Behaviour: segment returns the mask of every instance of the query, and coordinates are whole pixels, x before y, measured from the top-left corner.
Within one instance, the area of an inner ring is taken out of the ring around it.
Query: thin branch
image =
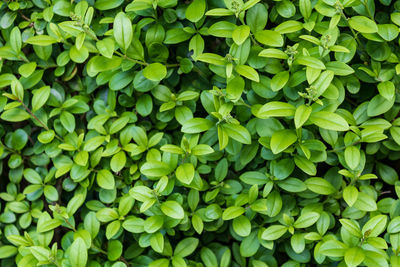
[[[22,100],[18,99],[16,100],[20,103],[21,103],[24,108],[35,120],[39,122],[43,127],[44,128],[48,131],[50,130],[47,125],[40,120],[28,107],[24,104]],[[55,137],[61,141],[64,142],[63,139],[56,134],[55,133]]]

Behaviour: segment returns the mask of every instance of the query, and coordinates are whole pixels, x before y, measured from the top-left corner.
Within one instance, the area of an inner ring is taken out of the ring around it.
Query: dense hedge
[[[22,0],[0,2],[0,119],[1,160],[0,201],[0,266],[36,266],[151,266],[203,266],[207,267],[248,266],[400,266],[400,185],[397,172],[400,157],[399,50],[400,1],[387,0],[283,0],[279,1],[205,0],[182,1],[172,0],[82,0]]]

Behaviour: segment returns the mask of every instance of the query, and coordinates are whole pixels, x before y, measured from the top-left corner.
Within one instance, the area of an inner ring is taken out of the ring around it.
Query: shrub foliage
[[[400,20],[400,3],[389,0],[263,0],[198,0],[188,1],[166,0],[81,0],[22,0],[1,2],[0,11],[0,89],[1,190],[0,217],[0,265],[25,267],[42,265],[66,267],[129,266],[172,267],[285,266],[400,266],[400,185],[396,169],[400,158],[399,77],[400,72],[398,39]]]

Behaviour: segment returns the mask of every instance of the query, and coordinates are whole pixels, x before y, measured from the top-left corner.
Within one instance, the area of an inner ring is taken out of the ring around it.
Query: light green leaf
[[[319,111],[321,112],[317,112],[311,113],[309,120],[313,123],[319,127],[329,130],[338,131],[346,131],[350,128],[346,120],[338,114],[331,112],[323,111]]]
[[[132,24],[128,16],[123,12],[119,12],[116,16],[114,20],[113,31],[114,37],[117,43],[122,49],[127,50],[131,43],[133,38],[133,35]]]
[[[184,218],[184,211],[182,207],[178,202],[170,200],[166,201],[161,204],[161,211],[166,215],[172,218],[177,219],[179,220]]]
[[[364,16],[352,16],[348,21],[350,27],[362,33],[373,33],[378,32],[378,28],[375,22],[368,18]]]
[[[78,267],[85,267],[88,259],[88,255],[86,245],[84,240],[80,237],[79,237],[74,240],[74,241],[69,249],[69,258],[72,265]]]
[[[270,30],[261,30],[263,31],[259,31],[254,34],[255,39],[262,44],[274,47],[282,47],[284,43],[284,41],[282,35],[278,32]]]
[[[167,74],[167,70],[165,66],[163,64],[159,63],[152,63],[144,68],[143,72],[143,76],[150,80],[155,81],[159,81],[165,78]]]
[[[205,12],[206,6],[206,1],[204,0],[194,0],[187,8],[185,14],[187,19],[192,22],[198,22],[203,16]]]
[[[291,145],[297,141],[297,137],[296,133],[292,130],[283,130],[274,133],[271,138],[271,142],[270,143],[271,149],[274,154],[278,154],[286,149]]]
[[[57,43],[57,39],[54,38],[54,37],[46,35],[37,35],[35,36],[30,37],[24,42],[26,43],[34,45],[43,46],[48,46],[52,44]]]

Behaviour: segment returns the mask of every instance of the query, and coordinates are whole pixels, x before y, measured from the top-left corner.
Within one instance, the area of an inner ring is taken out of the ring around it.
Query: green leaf
[[[240,216],[241,215],[245,212],[245,209],[243,207],[239,207],[233,206],[231,207],[229,207],[223,212],[222,217],[223,220],[231,220],[235,218]]]
[[[332,185],[332,184],[328,182],[328,181],[322,178],[316,177],[312,178],[310,178],[305,181],[305,183],[308,189],[313,192],[315,193],[324,195],[328,195],[332,194],[336,192],[336,190]]]
[[[227,123],[222,126],[224,130],[227,134],[228,136],[237,141],[244,144],[251,144],[251,138],[250,134],[246,128],[238,124],[231,124]]]
[[[241,216],[234,218],[233,221],[232,225],[235,232],[240,236],[245,237],[251,234],[251,223],[249,219],[246,216],[242,215]]]
[[[262,44],[274,47],[282,47],[284,43],[284,41],[282,35],[278,32],[270,30],[261,30],[263,31],[259,31],[254,34],[255,39]]]
[[[195,170],[193,164],[189,163],[185,163],[181,165],[176,169],[176,176],[178,179],[180,181],[185,184],[189,184],[191,183],[193,179],[195,174]]]
[[[359,224],[353,220],[345,219],[340,219],[340,223],[342,224],[343,228],[347,230],[350,234],[356,237],[362,237],[362,235]]]
[[[31,62],[22,65],[18,68],[18,72],[24,77],[26,78],[30,76],[35,70],[37,65],[36,62]]]
[[[315,212],[308,212],[300,215],[298,219],[294,222],[293,226],[296,228],[305,228],[309,227],[318,221],[320,214]]]
[[[93,77],[94,76],[99,72],[101,72],[111,70],[117,68],[121,65],[122,59],[121,57],[114,57],[110,58],[99,56],[95,56],[91,58],[87,64],[87,68],[89,76]]]
[[[97,180],[98,185],[102,188],[111,190],[112,188],[113,190],[115,186],[115,182],[114,177],[111,172],[105,169],[98,171],[96,178]]]
[[[48,46],[52,44],[57,43],[57,39],[54,38],[54,37],[46,35],[38,35],[30,37],[24,42],[26,43],[39,46]]]
[[[18,27],[14,27],[11,32],[10,35],[10,43],[11,47],[15,52],[19,52],[21,51],[22,43],[22,38],[21,33]]]
[[[351,74],[355,72],[354,71],[350,66],[343,62],[337,61],[330,61],[332,62],[327,62],[325,65],[327,70],[333,71],[335,75],[346,76]]]
[[[150,80],[155,81],[159,81],[165,78],[167,74],[167,70],[165,66],[159,63],[152,63],[144,68],[143,72],[143,76]]]
[[[255,71],[252,67],[245,65],[237,65],[235,68],[236,72],[241,75],[253,81],[258,82],[259,82],[259,76],[256,70]]]
[[[186,17],[189,21],[194,22],[194,23],[199,21],[203,16],[205,12],[206,8],[206,1],[204,0],[194,0],[187,8],[185,14]]]
[[[344,154],[346,163],[352,170],[356,169],[360,162],[361,158],[360,150],[355,146],[350,146],[345,148]]]
[[[161,205],[161,211],[166,215],[174,219],[178,219],[179,220],[184,218],[184,211],[182,207],[178,202],[169,200],[164,202]]]
[[[351,267],[360,265],[364,260],[365,256],[363,251],[361,248],[357,247],[352,247],[354,248],[347,249],[344,256],[345,261],[348,266]]]
[[[117,172],[121,171],[124,167],[126,163],[126,156],[125,152],[121,151],[119,152],[113,156],[110,162],[110,166],[112,171]]]
[[[323,111],[319,111],[321,112],[317,112],[311,113],[309,120],[314,124],[324,129],[336,131],[346,131],[350,128],[346,120],[338,114],[331,112]]]
[[[390,81],[386,81],[378,84],[378,88],[380,95],[386,99],[386,100],[390,101],[394,98],[395,94],[395,88],[394,84]]]
[[[201,118],[194,118],[187,120],[182,126],[182,132],[187,133],[198,133],[203,132],[208,130],[214,125],[213,122],[207,119]]]
[[[378,116],[382,114],[383,114],[391,109],[394,103],[395,98],[393,97],[390,101],[381,95],[375,95],[371,100],[368,105],[367,114],[370,117]]]
[[[128,16],[123,12],[119,12],[114,19],[113,32],[114,37],[117,43],[123,50],[127,50],[131,43],[133,38],[133,35],[132,24]]]
[[[375,199],[374,200],[371,196],[364,192],[359,192],[357,200],[354,204],[353,207],[359,210],[363,211],[367,211],[369,212],[377,210],[377,205]]]
[[[192,35],[192,34],[185,31],[181,28],[175,28],[168,30],[166,33],[165,38],[163,43],[166,44],[177,44],[185,41],[189,39]]]
[[[111,59],[113,55],[115,48],[114,42],[112,38],[107,38],[96,42],[96,46],[102,56],[106,57]]]
[[[385,230],[387,222],[387,216],[385,215],[376,215],[367,221],[364,225],[362,229],[362,232],[364,236],[372,237],[376,237],[380,235]]]
[[[30,118],[30,116],[25,110],[18,108],[14,108],[5,111],[1,114],[0,118],[5,121],[14,122],[18,122],[26,120]]]
[[[17,248],[13,246],[9,245],[4,245],[0,246],[0,259],[3,259],[11,257],[17,254],[18,252]]]
[[[352,16],[348,21],[350,27],[362,33],[373,33],[378,32],[378,28],[375,22],[368,18],[363,16]]]
[[[348,248],[345,244],[339,241],[335,240],[330,240],[325,242],[320,246],[319,251],[322,255],[333,257],[343,257]]]
[[[88,255],[86,245],[83,239],[79,237],[74,240],[74,241],[69,249],[69,258],[72,265],[78,267],[85,267],[88,259]]]
[[[150,239],[150,243],[151,247],[157,252],[161,254],[164,248],[164,239],[163,235],[159,232],[152,234],[152,235]]]
[[[183,258],[188,256],[194,252],[197,247],[199,243],[199,241],[197,238],[189,237],[180,241],[177,245],[174,251],[174,256],[182,257]]]
[[[310,67],[316,69],[324,70],[326,68],[323,62],[320,60],[314,57],[308,56],[300,56],[294,61],[298,64]]]
[[[253,7],[249,9],[246,13],[246,23],[250,28],[252,33],[255,33],[260,31],[264,29],[267,23],[268,19],[268,12],[267,8],[264,4],[258,3]]]
[[[119,6],[123,3],[123,0],[96,0],[94,4],[95,8],[99,10],[108,10],[113,9]]]
[[[239,76],[237,76],[228,82],[226,90],[227,92],[227,97],[232,100],[234,101],[239,99],[241,96],[245,86],[245,82],[244,79]]]
[[[396,216],[396,217],[392,219],[388,225],[387,229],[388,233],[391,233],[392,234],[400,232],[400,216]]]
[[[210,53],[205,53],[198,55],[196,58],[197,61],[201,61],[207,63],[217,65],[225,65],[225,61],[224,57],[221,56],[216,54]]]
[[[309,118],[312,111],[312,108],[309,106],[303,104],[303,105],[298,106],[296,109],[294,119],[296,129],[297,129],[303,126],[303,125]]]
[[[271,82],[271,88],[274,92],[278,91],[284,87],[287,83],[289,80],[289,76],[290,76],[288,71],[278,72],[272,79]]]
[[[39,261],[44,261],[44,262],[48,261],[50,257],[50,253],[49,250],[43,247],[39,246],[33,246],[29,248],[33,256]]]
[[[170,172],[170,168],[167,163],[156,161],[151,161],[144,163],[140,169],[141,173],[147,176],[154,177],[160,177],[166,175],[168,175],[171,171]]]
[[[206,247],[202,247],[201,252],[200,250],[200,255],[201,259],[205,265],[207,267],[219,266],[218,265],[218,263],[217,258],[212,250]],[[221,265],[222,267],[222,264]]]
[[[278,239],[286,233],[287,229],[287,227],[283,225],[274,225],[270,226],[262,232],[261,238],[268,241],[272,241]]]
[[[75,130],[75,118],[71,113],[67,111],[63,111],[60,116],[60,119],[61,123],[66,130],[71,133]]]
[[[271,101],[261,107],[255,115],[259,118],[264,119],[271,117],[283,117],[292,116],[295,114],[296,108],[292,105],[291,104],[277,101]]]
[[[291,130],[283,130],[274,133],[271,138],[271,144],[270,142],[271,149],[274,154],[278,154],[286,149],[291,145],[297,141],[297,136],[295,132]]]
[[[350,207],[354,206],[353,205],[356,201],[358,197],[358,191],[356,187],[352,186],[347,186],[343,191],[343,198]]]
[[[239,179],[245,183],[251,185],[257,184],[258,185],[262,185],[268,182],[269,181],[266,175],[260,172],[252,171],[248,171],[250,172],[246,172],[241,175],[240,175]]]
[[[226,38],[230,38],[232,37],[232,33],[235,29],[237,26],[234,24],[230,22],[226,21],[220,21],[215,23],[208,28],[208,34],[212,35],[213,36]]]
[[[277,49],[273,48],[269,48],[261,51],[258,55],[258,56],[263,57],[270,58],[283,59],[287,59],[288,57],[288,56],[284,51]]]
[[[248,37],[250,33],[250,27],[246,25],[242,25],[237,27],[236,28],[233,32],[232,35],[233,41],[238,45],[244,44],[243,43]]]

